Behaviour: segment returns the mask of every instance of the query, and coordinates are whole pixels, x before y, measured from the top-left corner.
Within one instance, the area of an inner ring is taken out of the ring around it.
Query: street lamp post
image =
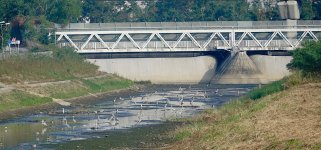
[[[2,44],[1,47],[2,45],[1,49],[3,52],[3,45],[4,41],[3,43],[4,37],[3,36],[4,32],[3,34],[3,30],[2,26],[5,25],[6,26],[11,24],[9,23],[4,22],[6,21],[2,21],[0,22],[1,34],[1,40]]]

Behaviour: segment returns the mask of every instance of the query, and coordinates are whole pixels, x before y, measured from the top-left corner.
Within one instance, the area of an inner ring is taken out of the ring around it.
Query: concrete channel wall
[[[216,59],[214,57],[206,56],[201,56],[199,57],[194,57],[172,58],[133,58],[111,59],[87,59],[91,62],[99,66],[101,71],[117,74],[120,76],[136,81],[151,81],[152,83],[163,84],[186,83],[184,84],[201,83],[209,82],[212,76],[214,75],[217,63]]]
[[[136,81],[150,81],[156,84],[186,84],[209,83],[213,80],[217,64],[217,59],[210,56],[200,56],[198,57],[168,58],[131,58],[109,59],[89,59],[87,60],[99,66],[101,71],[117,74],[120,76]],[[290,56],[278,56],[256,55],[250,56],[250,58],[262,74],[239,75],[241,74],[228,74],[222,76],[218,83],[225,84],[255,84],[266,83],[280,79],[285,76],[290,74],[285,65],[290,62],[291,58]]]

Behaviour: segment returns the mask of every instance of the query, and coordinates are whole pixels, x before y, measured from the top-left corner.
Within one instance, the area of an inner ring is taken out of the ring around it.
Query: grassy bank
[[[115,75],[107,75],[102,77],[90,79],[82,79],[84,78],[70,80],[57,84],[49,84],[44,86],[28,87],[24,89],[27,91],[34,92],[45,96],[60,99],[66,99],[76,97],[93,94],[97,93],[108,92],[108,91],[120,89],[127,88],[133,84],[133,82],[117,76]]]
[[[51,55],[41,55],[27,54],[23,56],[11,56],[5,59],[0,59],[0,82],[11,84],[13,83],[36,82],[56,81],[63,80],[67,80],[76,78],[83,77],[95,76],[101,74],[98,70],[98,67],[90,63],[85,61],[86,60],[76,53],[70,48],[53,48],[55,47],[49,49],[53,52]]]
[[[321,85],[319,77],[302,77],[302,73],[295,73],[290,77],[273,83],[251,92],[246,96],[238,100],[232,102],[216,110],[209,110],[197,117],[185,121],[187,125],[177,128],[172,136],[177,140],[176,144],[172,145],[171,149],[321,149],[321,127],[319,123],[321,103]]]
[[[50,102],[52,102],[52,99],[47,97],[41,97],[29,94],[25,92],[17,90],[15,90],[9,93],[1,94],[0,101],[0,113],[4,111],[21,108],[24,108],[30,106],[34,106],[44,104]]]
[[[6,111],[29,107],[30,106],[37,106],[52,102],[53,98],[58,99],[66,99],[95,94],[96,93],[102,93],[114,90],[127,88],[134,84],[132,81],[122,78],[118,76],[104,73],[98,71],[98,67],[88,62],[70,48],[58,48],[50,47],[48,48],[53,51],[51,55],[42,55],[28,54],[21,56],[11,56],[4,59],[0,59],[0,83],[4,83],[4,87],[0,88],[0,113]],[[10,85],[11,90],[4,90],[6,85]]]

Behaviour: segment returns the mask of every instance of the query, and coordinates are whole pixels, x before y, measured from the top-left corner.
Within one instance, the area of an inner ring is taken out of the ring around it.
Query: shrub
[[[256,100],[271,94],[284,90],[287,87],[284,87],[285,79],[281,79],[283,80],[276,81],[270,84],[264,85],[262,88],[256,89],[248,93],[246,98],[253,99],[251,100]]]
[[[319,42],[309,42],[305,43],[303,48],[301,48],[297,49],[292,52],[293,58],[293,60],[286,66],[291,70],[301,70],[305,73],[321,73],[321,41],[317,41]]]

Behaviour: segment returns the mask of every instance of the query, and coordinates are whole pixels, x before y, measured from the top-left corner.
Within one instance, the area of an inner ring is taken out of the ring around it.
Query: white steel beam
[[[186,33],[182,33],[179,38],[174,44],[172,47],[175,48],[176,48],[176,47],[183,38],[185,37]]]
[[[304,38],[305,38],[308,33],[308,31],[306,31],[303,33],[302,34],[299,39],[294,45],[296,48],[300,43]]]
[[[133,45],[134,43],[134,47],[135,45],[138,49],[142,49],[140,47],[133,39],[128,33],[124,34],[126,35],[129,40],[130,40]]]
[[[83,50],[92,38],[94,35],[95,34],[91,34],[85,42],[81,47],[80,50]]]
[[[294,48],[295,47],[287,38],[280,30],[278,33],[289,45],[290,43],[290,46]]]
[[[187,33],[187,36],[192,40],[194,44],[200,48],[202,48],[202,47],[195,39],[190,33]]]
[[[308,32],[315,41],[318,41],[318,39],[312,31],[308,31]]]
[[[217,34],[216,32],[214,33],[212,33],[208,40],[204,43],[203,48],[206,48],[208,45]]]
[[[251,32],[248,33],[248,35],[262,48],[263,48],[263,46]]]
[[[68,36],[69,35],[64,35],[64,37],[68,40],[71,45],[77,49],[78,52],[79,49],[74,43]]]
[[[231,47],[230,43],[228,42],[220,32],[217,33],[217,34],[221,39],[224,43],[230,47]]]
[[[270,43],[275,37],[277,34],[277,32],[273,32],[273,33],[266,43],[265,42],[264,47],[267,47]]]
[[[248,33],[249,32],[244,32],[241,36],[237,43],[236,44],[237,46],[241,43]]]
[[[100,42],[101,43],[102,43],[105,48],[110,49],[108,45],[104,42],[98,34],[95,34],[95,36]]]
[[[124,37],[125,33],[122,33],[115,43],[113,44],[111,48],[112,50],[119,44],[120,40]]]
[[[150,42],[154,37],[155,35],[155,33],[152,33],[146,42],[143,44],[142,49],[144,49]]]
[[[63,38],[64,34],[60,34],[57,40],[57,42],[61,40]]]
[[[156,35],[163,43],[164,44],[170,49],[173,50],[172,48],[164,39],[159,33],[156,33]]]

